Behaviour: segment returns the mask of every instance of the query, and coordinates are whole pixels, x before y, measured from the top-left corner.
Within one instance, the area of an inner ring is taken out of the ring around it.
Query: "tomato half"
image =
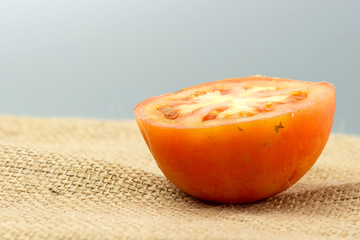
[[[335,109],[335,93],[333,85],[324,82],[318,83],[258,76],[241,78],[227,79],[189,87],[177,92],[150,98],[137,105],[134,111],[139,128],[157,164],[167,178],[175,185],[188,194],[204,200],[227,203],[239,203],[250,202],[266,198],[283,191],[298,181],[315,163],[325,146],[331,131]]]

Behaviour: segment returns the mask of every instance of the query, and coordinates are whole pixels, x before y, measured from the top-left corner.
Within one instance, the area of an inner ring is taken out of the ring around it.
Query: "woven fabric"
[[[268,199],[251,204],[229,205],[206,203],[185,194],[168,182],[157,167],[138,130],[135,121],[111,121],[76,119],[47,119],[12,117],[2,116],[0,120],[0,239],[262,239],[360,239],[360,137],[336,134],[332,135],[322,155],[313,168],[296,184],[286,191]]]

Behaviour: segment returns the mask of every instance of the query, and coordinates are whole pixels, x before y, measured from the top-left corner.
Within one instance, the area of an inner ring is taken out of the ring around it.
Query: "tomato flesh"
[[[229,79],[198,85],[173,93],[147,99],[136,106],[134,112],[140,130],[159,167],[167,178],[186,193],[205,200],[228,203],[250,202],[266,198],[285,190],[299,180],[312,166],[321,154],[331,131],[335,108],[335,96],[334,87],[327,83],[315,83],[258,76],[243,78]]]

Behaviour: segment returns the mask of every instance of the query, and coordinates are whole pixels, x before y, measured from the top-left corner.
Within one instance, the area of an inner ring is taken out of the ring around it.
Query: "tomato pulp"
[[[333,85],[325,82],[318,83],[258,76],[228,79],[203,84],[187,88],[177,92],[150,98],[135,106],[134,112],[140,131],[160,169],[171,182],[188,194],[204,200],[227,203],[245,203],[263,199],[284,191],[298,181],[315,163],[325,146],[331,131],[335,109],[335,91]]]

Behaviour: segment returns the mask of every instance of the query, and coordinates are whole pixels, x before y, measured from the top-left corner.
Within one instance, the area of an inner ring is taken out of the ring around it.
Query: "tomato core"
[[[231,89],[225,89],[215,88],[202,90],[198,90],[184,96],[180,94],[175,97],[173,96],[168,99],[169,103],[161,105],[158,105],[156,109],[168,120],[175,120],[198,112],[202,122],[216,119],[235,118],[244,118],[264,112],[268,112],[273,111],[279,104],[289,104],[303,100],[307,98],[307,93],[302,90],[292,89],[281,89],[273,86],[265,87],[257,86],[253,87],[241,86],[235,87],[233,85]]]

